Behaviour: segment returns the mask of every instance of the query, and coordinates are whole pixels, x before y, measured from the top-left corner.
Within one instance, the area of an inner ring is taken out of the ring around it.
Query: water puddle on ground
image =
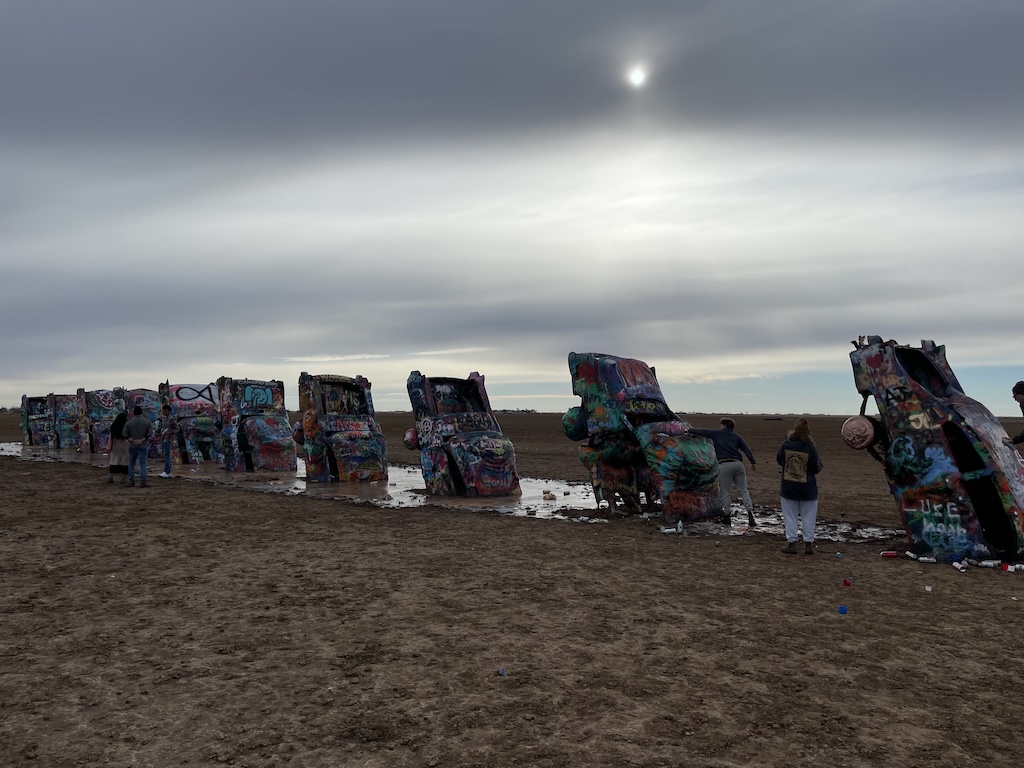
[[[504,498],[470,499],[427,495],[419,466],[390,465],[388,482],[370,483],[306,483],[304,462],[299,458],[297,473],[230,473],[217,464],[175,465],[173,481],[156,477],[162,469],[162,459],[149,459],[149,480],[151,484],[188,480],[266,493],[279,493],[370,504],[385,508],[415,508],[429,504],[450,508],[587,524],[601,524],[617,518],[604,507],[597,507],[590,483],[521,478],[521,495]],[[780,509],[755,504],[756,528],[748,528],[745,512],[740,505],[734,504],[731,524],[716,522],[688,523],[680,533],[675,527],[661,525],[655,530],[667,536],[719,537],[757,533],[783,537],[784,529]],[[31,461],[55,461],[84,464],[106,469],[110,463],[108,454],[81,453],[76,450],[26,446],[0,442],[0,456],[12,456]],[[905,537],[904,531],[840,523],[818,522],[815,538],[826,541],[878,541]],[[646,514],[625,519],[639,521],[659,519],[656,515]]]

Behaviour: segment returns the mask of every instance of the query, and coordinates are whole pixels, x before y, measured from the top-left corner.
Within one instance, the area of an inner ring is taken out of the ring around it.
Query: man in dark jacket
[[[136,405],[133,410],[133,417],[126,422],[123,432],[128,441],[129,447],[129,460],[128,487],[134,487],[135,481],[135,466],[138,461],[140,469],[140,487],[147,487],[147,462],[150,440],[154,434],[153,423],[144,416],[141,406]]]
[[[1017,402],[1021,409],[1022,415],[1024,415],[1024,381],[1019,381],[1012,387],[1012,397]],[[1024,442],[1024,430],[1020,433],[1012,438],[1008,438],[1005,442],[1009,445],[1015,446]]]
[[[746,455],[750,463],[752,472],[756,472],[756,462],[750,449],[741,436],[734,431],[735,423],[731,418],[722,418],[720,424],[722,428],[717,430],[690,428],[689,433],[710,439],[714,445],[719,465],[719,481],[721,498],[724,510],[728,514],[731,507],[733,486],[738,491],[748,515],[748,525],[752,527],[756,525],[751,497],[748,491],[747,480],[741,455]]]

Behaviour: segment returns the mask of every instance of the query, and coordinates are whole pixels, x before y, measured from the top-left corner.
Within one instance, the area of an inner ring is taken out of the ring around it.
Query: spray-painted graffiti
[[[172,461],[181,464],[200,464],[207,461],[220,462],[224,460],[219,430],[216,425],[219,415],[219,400],[215,384],[171,384],[166,382],[159,385],[161,400],[166,399],[179,428],[176,441],[172,446]]]
[[[718,464],[713,444],[709,440],[688,433],[688,425],[669,408],[661,391],[653,368],[638,360],[595,353],[569,353],[569,365],[574,394],[581,396],[581,405],[569,410],[563,418],[563,429],[569,440],[588,442],[579,448],[580,459],[590,473],[596,500],[607,502],[612,510],[621,514],[642,512],[641,496],[648,510],[659,509],[665,520],[671,522],[707,519],[724,515],[718,488]]]
[[[33,446],[53,446],[55,441],[52,414],[47,397],[41,396],[31,397],[23,394],[21,409],[21,427],[23,444]]]
[[[110,452],[110,427],[116,415],[115,404],[116,397],[113,390],[87,390],[79,388],[77,394],[81,416],[80,427],[80,450],[84,452],[105,453]]]
[[[296,447],[284,402],[284,386],[282,381],[238,380],[228,377],[220,377],[216,386],[220,404],[221,440],[225,468],[231,471],[294,471],[297,467]]]
[[[944,347],[923,340],[920,347],[909,347],[871,335],[857,340],[850,355],[857,387],[863,398],[861,414],[848,420],[842,432],[850,447],[865,448],[882,464],[913,552],[951,559],[965,555],[1015,559],[1024,547],[1024,468],[1015,451],[1002,444],[1007,435],[995,417],[983,405],[965,395],[947,360]],[[874,397],[879,416],[871,418],[864,413],[869,397]]]
[[[82,417],[77,394],[52,394],[48,395],[48,406],[53,418],[53,425],[54,447],[65,449],[80,449],[81,443],[80,423]]]
[[[484,385],[484,377],[475,371],[467,379],[429,378],[414,370],[406,381],[416,426],[406,432],[403,441],[407,448],[420,451],[420,461],[427,492],[436,495],[479,497],[496,497],[516,494],[520,491],[513,444],[501,431],[490,405]]]
[[[300,407],[302,411],[303,443],[307,481],[326,482],[333,478],[350,482],[387,480],[388,473],[386,440],[375,418],[369,381],[360,375],[353,378],[334,375],[311,375],[302,371],[298,381]]]

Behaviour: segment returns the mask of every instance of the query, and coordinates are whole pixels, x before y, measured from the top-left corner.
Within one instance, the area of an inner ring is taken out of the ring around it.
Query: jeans
[[[170,439],[166,439],[162,441],[162,448],[164,465],[163,474],[170,474],[172,465],[172,443]]]
[[[128,477],[130,486],[134,486],[135,478],[135,466],[138,461],[141,484],[146,486],[147,473],[148,445],[140,446],[131,445],[129,448],[129,468]]]

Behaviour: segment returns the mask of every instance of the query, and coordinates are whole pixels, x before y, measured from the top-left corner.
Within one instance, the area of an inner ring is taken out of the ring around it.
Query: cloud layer
[[[833,378],[818,410],[845,413],[855,393],[848,377],[848,341],[867,332],[913,344],[926,337],[946,344],[955,369],[1019,365],[1024,379],[1024,345],[1018,333],[1020,250],[1024,237],[1024,103],[1018,87],[1024,52],[1017,42],[1024,6],[1010,2],[865,2],[681,3],[253,2],[149,4],[98,2],[7,3],[0,12],[0,176],[0,356],[0,404],[15,405],[23,393],[211,379],[226,374],[295,381],[300,370],[367,375],[387,407],[405,408],[404,380],[413,367],[438,376],[483,371],[502,405],[557,410],[571,400],[565,358],[568,351],[598,350],[646,359],[689,409],[726,410],[707,382],[762,382],[744,410],[775,412],[811,372]],[[638,62],[651,72],[643,89],[629,88],[624,74]],[[1012,384],[985,379],[986,393]]]

